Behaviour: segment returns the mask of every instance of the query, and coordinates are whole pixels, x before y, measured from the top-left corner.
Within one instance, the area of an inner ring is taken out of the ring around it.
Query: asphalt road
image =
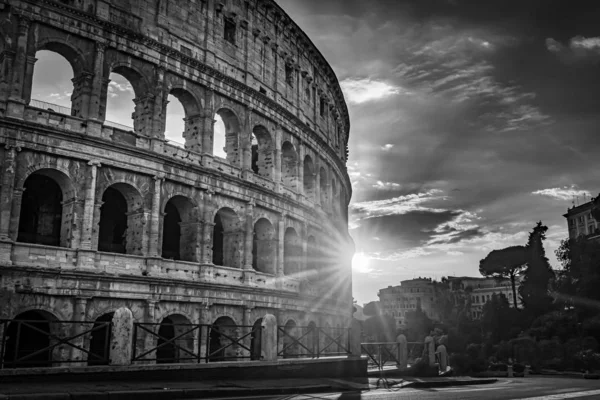
[[[511,399],[534,400],[591,399],[600,399],[600,380],[585,380],[581,378],[546,377],[527,377],[529,378],[500,379],[497,383],[493,384],[429,389],[401,388],[378,389],[360,392],[346,392],[315,394],[297,395],[263,396],[226,398],[231,400],[236,399],[293,400],[382,400],[403,399],[426,400],[442,399],[447,400],[471,400],[488,399],[507,400]]]

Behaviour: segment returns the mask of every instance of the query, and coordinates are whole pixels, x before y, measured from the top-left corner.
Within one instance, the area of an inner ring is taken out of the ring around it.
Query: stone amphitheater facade
[[[159,323],[167,318],[194,324],[210,324],[222,317],[238,325],[251,325],[267,313],[275,315],[281,326],[292,321],[299,326],[348,327],[352,313],[350,264],[353,247],[348,232],[348,205],[352,190],[346,168],[349,127],[348,111],[336,76],[318,49],[273,0],[0,0],[0,185],[0,318],[12,319],[32,310],[50,320],[93,321],[127,306],[136,321]],[[33,74],[39,50],[57,52],[69,62],[74,72],[71,113],[40,106],[31,99]],[[132,130],[105,122],[109,74],[118,73],[130,82],[135,93]],[[168,94],[177,97],[185,109],[184,147],[173,145],[164,138]],[[218,113],[226,124],[226,159],[213,155],[214,120]]]

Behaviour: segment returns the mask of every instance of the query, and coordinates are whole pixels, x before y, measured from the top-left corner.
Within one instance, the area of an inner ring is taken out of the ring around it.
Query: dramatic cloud
[[[531,193],[537,195],[546,196],[555,199],[564,201],[567,200],[572,200],[575,198],[586,197],[590,198],[591,194],[589,191],[577,189],[575,186],[568,187],[567,186],[560,188],[553,188],[538,190]]]
[[[393,95],[400,93],[400,89],[384,82],[371,80],[372,79],[348,79],[341,82],[340,84],[348,101],[351,103],[359,104],[371,101],[380,100]]]
[[[582,36],[575,36],[570,39],[567,45],[564,45],[560,42],[552,38],[546,38],[546,48],[551,52],[555,54],[564,62],[568,64],[585,61],[590,61],[597,64],[600,60],[600,37],[594,37],[586,38]]]

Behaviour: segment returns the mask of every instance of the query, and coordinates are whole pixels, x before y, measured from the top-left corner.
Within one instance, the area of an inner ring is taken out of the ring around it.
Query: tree
[[[514,307],[517,308],[516,279],[517,275],[525,268],[529,258],[527,249],[523,246],[513,246],[499,250],[494,250],[487,255],[486,258],[480,261],[479,270],[483,276],[499,278],[509,278],[511,282],[512,287]]]
[[[363,314],[366,316],[376,316],[381,314],[381,310],[380,303],[379,301],[373,301],[364,305],[363,310]]]
[[[406,313],[407,337],[409,341],[423,341],[425,337],[432,331],[433,327],[433,323],[422,310],[418,305],[415,311],[410,311]]]
[[[519,290],[523,303],[524,307],[534,315],[541,315],[549,311],[552,306],[553,300],[549,293],[549,284],[554,277],[554,273],[545,255],[545,251],[543,245],[543,240],[545,240],[545,233],[549,229],[540,222],[538,222],[529,236],[528,242],[526,247],[529,253],[528,265],[524,273],[524,278],[520,286]]]
[[[396,324],[395,319],[388,315],[377,315],[371,317],[364,321],[363,325],[364,329],[364,334],[368,339],[368,341],[383,342],[393,342],[396,338]]]
[[[482,312],[481,324],[484,331],[490,334],[493,343],[497,343],[501,341],[510,339],[511,331],[507,328],[512,326],[515,310],[511,309],[508,301],[504,294],[493,294],[491,300],[486,302],[483,307]]]

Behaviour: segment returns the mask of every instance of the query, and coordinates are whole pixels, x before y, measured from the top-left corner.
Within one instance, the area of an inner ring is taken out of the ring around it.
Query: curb
[[[335,389],[345,390],[329,385],[315,385],[298,388],[283,387],[281,388],[274,387],[266,388],[230,388],[208,389],[195,389],[135,390],[125,390],[101,392],[48,393],[18,394],[7,395],[5,394],[0,394],[0,400],[139,400],[153,400],[182,399],[212,397],[221,397],[257,395],[284,395],[306,393],[313,393],[330,391]]]
[[[467,380],[459,380],[437,381],[413,381],[403,385],[403,387],[420,388],[450,387],[453,386],[462,386],[484,384],[489,384],[496,383],[499,379],[491,378],[489,379]]]

